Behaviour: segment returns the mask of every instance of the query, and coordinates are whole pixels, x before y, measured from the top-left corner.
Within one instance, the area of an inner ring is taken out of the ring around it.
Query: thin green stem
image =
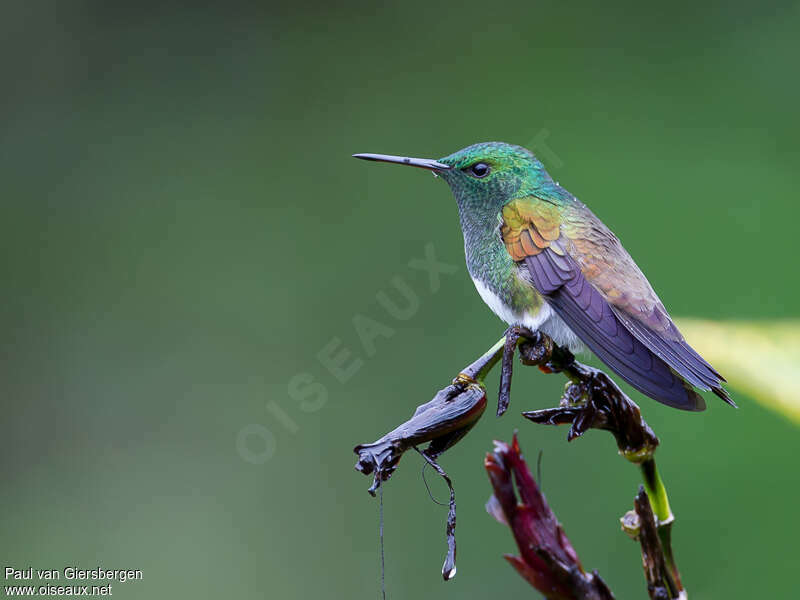
[[[492,369],[502,357],[505,343],[505,335],[497,342],[483,355],[466,368],[462,370],[461,375],[478,382],[482,384],[485,378]]]
[[[643,477],[645,489],[648,495],[654,513],[660,524],[671,522],[674,518],[671,511],[665,487],[656,467],[655,460],[651,457],[642,462],[640,466]]]

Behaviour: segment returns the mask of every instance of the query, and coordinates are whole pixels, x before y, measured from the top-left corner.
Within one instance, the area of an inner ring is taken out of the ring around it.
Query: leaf
[[[689,318],[677,319],[680,328],[688,342],[707,360],[726,377],[731,387],[741,390],[766,406],[783,414],[800,426],[800,320],[760,321],[712,321]]]

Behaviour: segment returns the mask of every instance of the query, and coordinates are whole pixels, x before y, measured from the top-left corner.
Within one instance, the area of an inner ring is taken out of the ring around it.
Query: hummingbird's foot
[[[591,369],[577,362],[574,356],[568,349],[560,347],[546,334],[540,331],[533,331],[528,328],[520,326],[512,326],[505,331],[505,343],[502,356],[500,385],[498,401],[498,416],[502,415],[507,409],[510,399],[510,391],[513,367],[513,357],[515,350],[519,348],[520,361],[524,364],[530,366],[536,366],[543,372],[547,374],[565,372],[572,381],[578,381]]]
[[[575,370],[590,369],[577,362],[571,351],[556,344],[548,335],[537,331],[535,335],[521,342],[519,346],[520,360],[523,364],[530,366],[538,366],[540,370],[546,373],[558,373],[566,371],[569,377]]]
[[[497,417],[502,416],[507,410],[510,400],[510,392],[513,367],[513,357],[517,347],[523,339],[528,340],[535,345],[541,345],[545,337],[552,345],[552,340],[542,332],[534,331],[519,325],[509,327],[505,333],[505,341],[501,365],[500,387],[498,397]]]

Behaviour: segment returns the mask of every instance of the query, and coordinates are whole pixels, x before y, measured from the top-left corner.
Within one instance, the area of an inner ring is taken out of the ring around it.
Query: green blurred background
[[[799,3],[467,2],[440,4],[409,0],[388,4],[5,2],[0,10],[0,154],[2,263],[0,561],[4,566],[142,568],[144,580],[113,586],[119,598],[375,598],[378,594],[378,504],[365,492],[370,481],[353,470],[355,443],[372,441],[403,419],[502,334],[503,326],[483,305],[466,273],[455,205],[445,185],[424,172],[354,161],[353,151],[440,157],[475,141],[498,140],[536,146],[553,176],[594,209],[624,242],[673,314],[709,318],[769,319],[798,316],[797,259],[800,9]],[[518,412],[555,403],[563,380],[518,368],[510,412],[501,420],[488,415],[442,462],[455,481],[458,504],[458,577],[441,582],[446,508],[431,503],[420,478],[420,457],[407,455],[385,490],[387,588],[390,598],[536,597],[500,556],[515,549],[510,533],[483,512],[490,488],[481,461],[493,438],[509,439],[515,427],[530,458],[543,449],[543,488],[587,568],[597,568],[620,599],[646,597],[637,546],[620,533],[617,519],[631,506],[639,473],[617,456],[612,437],[595,433],[567,446],[563,429],[533,428]],[[699,415],[674,411],[634,394],[663,443],[657,457],[678,519],[674,531],[676,557],[691,596],[704,600],[795,595],[799,433],[789,421],[736,392],[738,412],[709,397],[710,410]],[[403,323],[388,316],[375,297],[399,276],[419,295],[419,309]],[[336,337],[363,365],[341,384],[316,357]],[[408,267],[430,242],[440,260],[459,267],[433,293],[425,273]],[[352,325],[357,313],[378,320],[395,332],[368,356]],[[328,394],[323,406],[293,401],[288,382],[299,373],[313,377]],[[429,475],[436,496],[447,497],[443,483]]]

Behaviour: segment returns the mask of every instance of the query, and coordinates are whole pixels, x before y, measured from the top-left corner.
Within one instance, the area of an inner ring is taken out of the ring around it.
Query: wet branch
[[[568,441],[579,438],[590,429],[608,430],[615,438],[620,454],[640,468],[644,484],[635,502],[635,509],[622,518],[623,529],[640,542],[649,592],[652,599],[682,599],[685,594],[671,548],[671,528],[674,518],[653,455],[660,441],[642,417],[639,409],[604,372],[582,364],[567,350],[558,346],[545,334],[514,326],[481,357],[463,370],[428,402],[418,407],[411,418],[373,443],[356,446],[358,457],[356,469],[374,478],[369,491],[373,496],[380,485],[391,477],[404,453],[414,447],[443,478],[451,490],[446,533],[448,549],[442,571],[444,578],[449,580],[455,573],[455,494],[451,480],[438,462],[439,457],[467,434],[483,414],[487,403],[484,379],[497,363],[502,363],[497,415],[502,415],[509,406],[514,354],[518,351],[522,364],[536,366],[545,373],[563,373],[569,380],[558,407],[522,413],[531,422],[550,425],[569,424]],[[523,577],[552,600],[587,599],[607,600],[614,597],[597,574],[585,574],[569,542],[526,468],[515,439],[511,446],[497,442],[494,454],[487,456],[486,467],[496,493],[488,507],[495,517],[509,524],[520,549],[521,557],[507,558]],[[535,510],[515,508],[513,481],[524,506],[537,506]]]

